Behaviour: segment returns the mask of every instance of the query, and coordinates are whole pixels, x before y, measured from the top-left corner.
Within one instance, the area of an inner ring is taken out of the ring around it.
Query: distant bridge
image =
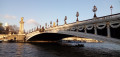
[[[72,23],[68,24],[65,24],[60,26],[52,27],[45,29],[46,30],[42,33],[38,31],[37,31],[27,34],[27,39],[25,40],[29,41],[33,41],[44,40],[59,40],[65,37],[77,36],[79,37],[83,37],[99,40],[111,42],[118,43],[120,44],[120,13],[117,14],[109,15],[108,16],[98,17],[91,19],[86,20]],[[63,35],[64,37],[62,37]],[[49,37],[51,38],[48,38]]]

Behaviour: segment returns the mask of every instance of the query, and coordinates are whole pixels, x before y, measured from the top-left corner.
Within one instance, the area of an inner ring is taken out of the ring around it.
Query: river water
[[[0,43],[0,57],[120,57],[120,46],[119,44],[105,43],[82,43],[86,46],[84,47],[71,47],[63,46],[62,44],[54,43]]]

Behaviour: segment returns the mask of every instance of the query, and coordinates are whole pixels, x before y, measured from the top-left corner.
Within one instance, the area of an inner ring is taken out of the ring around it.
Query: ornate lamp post
[[[38,30],[38,25],[36,30],[37,32]]]
[[[40,27],[39,31],[41,32],[41,24]]]
[[[57,21],[56,20],[57,23],[57,27],[58,25],[58,18]]]
[[[48,27],[49,29],[49,24]]]
[[[52,27],[52,20],[50,23],[50,27]]]
[[[76,22],[80,21],[78,20],[79,12],[77,12],[76,14],[76,18],[77,16]]]
[[[111,14],[112,16],[112,11],[113,7],[111,4],[110,8],[111,10]]]
[[[67,17],[66,15],[64,20],[65,24],[67,24],[66,19],[67,21]]]
[[[47,30],[47,22],[45,25],[45,26]]]
[[[97,8],[94,4],[93,10],[94,14],[94,18],[97,17],[96,14]]]
[[[33,28],[32,31],[33,33]]]
[[[40,24],[40,28],[41,30],[41,26]]]
[[[43,26],[41,31],[44,32],[44,26]]]

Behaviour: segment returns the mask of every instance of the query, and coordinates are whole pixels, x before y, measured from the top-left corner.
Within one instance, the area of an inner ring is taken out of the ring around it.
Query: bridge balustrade
[[[65,30],[70,31],[81,32],[95,34],[96,35],[100,35],[108,37],[111,37],[120,38],[120,13],[112,15],[111,15],[100,17],[95,18],[91,19],[78,22],[74,23],[67,24],[60,26],[55,27],[46,29],[46,31],[57,31],[55,32],[60,31],[67,31]]]

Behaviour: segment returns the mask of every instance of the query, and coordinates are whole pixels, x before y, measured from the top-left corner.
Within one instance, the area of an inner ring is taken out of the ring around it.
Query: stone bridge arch
[[[119,39],[112,38],[99,35],[92,34],[80,32],[70,31],[57,31],[53,32],[46,32],[37,34],[27,39],[27,41],[39,41],[39,40],[43,41],[41,40],[46,41],[57,41],[67,37],[71,37],[75,36],[83,38],[88,38],[102,41],[110,42],[120,44],[120,43]]]
[[[33,36],[26,40],[29,41],[58,41],[64,38],[69,37],[73,37],[75,35],[70,35],[58,33],[39,33],[41,34],[37,34]]]
[[[100,17],[95,18],[82,21],[71,23],[58,26],[54,27],[46,28],[44,32],[45,33],[52,33],[63,34],[75,36],[89,38],[97,40],[107,41],[111,42],[115,42],[120,43],[119,38],[120,40],[120,13],[111,15]],[[31,38],[30,36],[28,39]]]

